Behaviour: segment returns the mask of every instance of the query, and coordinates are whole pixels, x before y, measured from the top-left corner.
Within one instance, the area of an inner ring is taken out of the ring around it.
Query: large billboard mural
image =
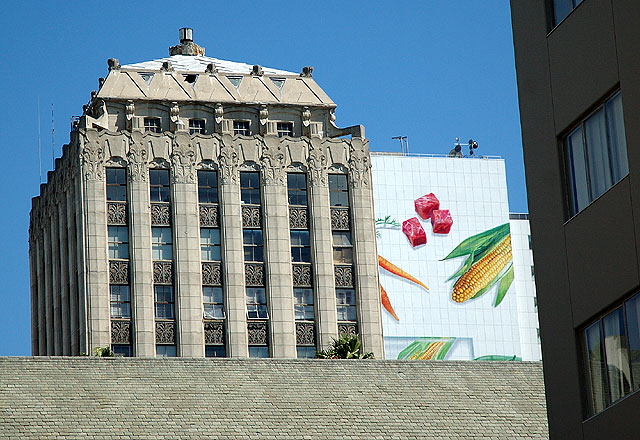
[[[372,158],[380,282],[386,357],[394,359],[463,359],[502,360],[521,359],[517,307],[513,286],[514,276],[504,162],[499,159],[473,159],[438,157],[383,156],[374,154]]]

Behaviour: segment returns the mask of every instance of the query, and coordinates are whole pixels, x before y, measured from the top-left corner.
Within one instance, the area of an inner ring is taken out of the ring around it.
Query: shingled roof
[[[251,439],[548,439],[541,364],[525,362],[477,362],[353,360],[202,359],[60,358],[35,357],[31,358],[0,358],[0,439],[217,439],[228,438]]]

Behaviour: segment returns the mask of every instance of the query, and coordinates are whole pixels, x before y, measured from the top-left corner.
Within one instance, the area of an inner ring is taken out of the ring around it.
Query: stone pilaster
[[[312,260],[313,266],[313,281],[315,297],[315,317],[317,329],[318,347],[324,349],[331,343],[332,338],[336,338],[338,334],[335,283],[333,260],[332,238],[327,169],[327,154],[319,138],[312,138],[308,158],[309,182],[309,198]]]
[[[362,338],[364,351],[372,351],[376,358],[384,358],[384,348],[382,334],[378,269],[373,202],[371,182],[371,165],[367,140],[354,137],[351,142],[349,164],[349,192],[352,220],[352,230],[354,258],[356,274],[356,295],[359,331]]]
[[[53,313],[53,319],[54,355],[62,355],[62,325],[61,320],[62,316],[61,307],[61,297],[60,268],[60,241],[58,223],[59,225],[58,211],[57,202],[51,206],[51,215],[49,228],[51,248],[52,276]]]
[[[110,311],[108,286],[109,276],[107,245],[106,200],[106,193],[104,169],[104,149],[98,136],[97,131],[90,129],[85,132],[82,144],[82,158],[81,169],[83,181],[83,221],[85,237],[85,263],[86,271],[85,286],[87,305],[88,339],[88,351],[96,347],[110,345]]]
[[[130,245],[130,286],[133,330],[131,336],[135,356],[144,357],[155,357],[155,320],[154,304],[151,232],[150,193],[148,177],[148,154],[142,135],[139,131],[133,131],[131,137],[131,142],[128,154],[128,189],[127,206],[129,213],[129,222],[128,226]]]
[[[38,355],[39,337],[39,324],[38,319],[39,315],[38,304],[38,282],[39,278],[38,273],[38,255],[37,242],[33,216],[34,215],[32,210],[30,227],[29,250],[30,278],[30,306],[31,328],[31,352],[34,356]]]
[[[69,189],[66,193],[66,216],[67,222],[66,226],[67,230],[67,248],[68,256],[67,275],[69,282],[69,300],[70,354],[76,356],[80,354],[79,341],[79,323],[78,294],[77,273],[78,269],[77,264],[77,234],[74,209],[75,203],[74,195],[75,181],[75,176],[71,175],[69,182]]]
[[[204,333],[202,321],[203,314],[200,254],[200,239],[197,182],[195,167],[195,150],[189,140],[188,134],[181,132],[175,135],[171,157],[171,165],[172,191],[171,198],[174,244],[174,283],[176,296],[179,355],[186,357],[204,357]]]
[[[62,192],[57,207],[59,250],[59,275],[60,283],[59,296],[60,294],[61,339],[62,345],[60,354],[67,356],[71,354],[70,324],[69,307],[69,289],[68,266],[67,238],[66,198],[66,194]],[[62,191],[66,190],[65,185],[68,182],[64,182]]]
[[[76,266],[78,269],[76,273],[77,287],[78,311],[78,330],[79,354],[90,352],[89,343],[88,302],[88,294],[86,282],[87,267],[85,265],[85,248],[87,241],[85,234],[86,229],[84,222],[84,217],[83,188],[84,188],[82,171],[79,167],[74,179],[75,191],[74,203],[75,213],[74,219],[75,229],[75,242]]]
[[[239,160],[237,148],[233,144],[232,136],[223,135],[220,151],[219,162],[219,204],[221,224],[221,237],[223,284],[226,319],[227,354],[231,357],[248,357],[248,342],[247,329],[243,247],[240,193],[238,164]]]
[[[266,136],[261,159],[263,214],[263,230],[265,253],[266,292],[270,316],[269,321],[271,356],[275,358],[296,358],[295,318],[293,308],[293,290],[291,268],[291,255],[289,231],[289,213],[287,208],[287,195],[286,176],[284,158],[284,148],[276,136]]]
[[[50,222],[45,219],[49,216],[49,210],[46,206],[43,210],[45,218],[42,222],[43,226],[44,262],[43,274],[44,273],[45,321],[46,342],[46,348],[45,355],[54,355],[54,339],[53,335],[54,331],[53,322],[53,305],[52,282],[52,257],[50,231]]]

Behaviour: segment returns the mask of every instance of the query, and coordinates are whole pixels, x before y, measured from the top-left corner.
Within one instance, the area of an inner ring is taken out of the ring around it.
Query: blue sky
[[[193,27],[195,42],[205,47],[207,56],[294,71],[308,65],[314,66],[314,78],[338,105],[336,122],[340,127],[363,123],[373,151],[399,151],[399,143],[392,136],[408,136],[410,153],[448,153],[456,137],[465,141],[471,138],[479,142],[478,154],[502,156],[506,161],[510,209],[514,212],[527,212],[509,6],[507,1],[437,0],[394,2],[371,1],[275,2],[167,2],[127,2],[117,0],[84,2],[36,1],[8,2],[0,15],[0,147],[3,154],[0,203],[4,245],[0,251],[0,281],[3,306],[0,310],[0,355],[30,355],[28,229],[31,198],[39,193],[38,125],[40,121],[43,180],[52,166],[52,152],[59,157],[63,144],[69,141],[69,119],[81,113],[100,77],[107,76],[107,58],[118,58],[123,65],[168,56],[168,46],[177,44],[179,27]],[[52,148],[52,103],[54,107],[55,133]]]

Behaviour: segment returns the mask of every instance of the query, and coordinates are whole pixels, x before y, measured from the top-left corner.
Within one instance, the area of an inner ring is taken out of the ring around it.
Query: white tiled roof
[[[155,60],[125,65],[121,67],[125,69],[146,70],[155,71],[160,70],[163,62],[170,61],[174,70],[178,71],[193,72],[205,72],[206,68],[208,64],[214,64],[218,71],[222,73],[227,73],[250,74],[254,65],[244,63],[229,61],[203,56],[174,55],[168,57]],[[298,73],[263,67],[264,74],[269,75],[278,75],[295,76],[299,75]]]

